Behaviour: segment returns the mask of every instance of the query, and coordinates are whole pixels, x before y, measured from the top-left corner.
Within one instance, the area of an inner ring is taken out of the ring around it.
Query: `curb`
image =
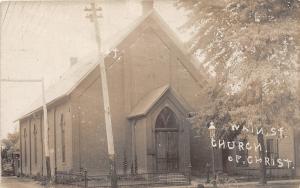
[[[296,179],[292,180],[275,180],[267,181],[267,184],[265,185],[288,185],[286,184],[291,185],[300,184],[300,179]],[[231,185],[235,185],[239,187],[241,186],[241,187],[249,185],[264,186],[258,183],[260,182],[241,182],[239,183],[233,184]],[[203,186],[206,188],[207,187],[213,187],[213,185],[212,184],[202,183]],[[197,187],[198,184],[201,184],[200,181],[199,183],[197,182],[192,182],[194,183],[190,186],[192,187],[194,187],[192,186]],[[222,186],[218,186],[220,187],[224,187],[224,185],[220,185]]]

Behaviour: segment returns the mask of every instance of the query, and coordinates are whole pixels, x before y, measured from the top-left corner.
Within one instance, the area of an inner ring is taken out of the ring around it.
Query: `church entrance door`
[[[178,158],[179,155],[178,150],[178,141],[179,127],[177,119],[174,112],[169,108],[165,107],[160,113],[157,118],[155,126],[156,153],[156,167],[157,171],[164,171],[171,172],[178,171],[179,168],[178,163],[179,159]]]

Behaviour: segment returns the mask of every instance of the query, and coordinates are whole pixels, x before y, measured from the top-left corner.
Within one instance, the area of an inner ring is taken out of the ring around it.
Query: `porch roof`
[[[140,117],[146,115],[159,99],[168,91],[169,87],[169,85],[165,85],[156,89],[155,89],[146,95],[142,98],[141,99],[133,109],[131,112],[127,117],[129,118],[127,119],[131,119],[135,117]]]

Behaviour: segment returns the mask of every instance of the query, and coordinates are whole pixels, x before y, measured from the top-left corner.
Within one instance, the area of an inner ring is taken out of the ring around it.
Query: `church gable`
[[[131,78],[133,82],[132,87],[131,85],[133,91],[132,96],[134,100],[133,103],[135,104],[139,98],[143,96],[155,88],[159,86],[165,85],[170,83],[170,65],[171,61],[172,53],[169,49],[160,39],[153,31],[150,27],[142,33],[142,35],[132,44],[131,44],[128,50],[130,61],[125,63],[130,64],[132,74]]]
[[[187,102],[191,104],[200,100],[200,96],[199,92],[207,82],[202,75],[200,70],[197,70],[190,59],[173,32],[172,32],[155,11],[153,11],[150,15],[133,30],[118,46],[123,53],[124,57],[124,68],[125,96],[128,96],[129,103],[131,109],[135,106],[142,97],[156,88],[165,85],[171,85]]]

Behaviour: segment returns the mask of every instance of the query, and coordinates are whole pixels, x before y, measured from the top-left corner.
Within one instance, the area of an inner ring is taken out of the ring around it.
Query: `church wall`
[[[72,94],[71,98],[72,104],[73,135],[78,135],[73,138],[74,148],[73,146],[74,151],[73,155],[74,159],[74,169],[87,168],[90,173],[109,173],[109,165],[107,147],[107,143],[105,123],[103,102],[101,82],[98,66],[78,87]],[[130,127],[124,112],[123,79],[122,69],[124,65],[120,62],[116,62],[109,55],[106,59],[107,74],[108,82],[108,88],[110,100],[110,106],[114,140],[117,171],[120,173],[130,170],[130,159],[131,149],[126,147],[131,144]]]
[[[56,106],[48,106],[48,139],[51,171],[51,175],[54,176],[55,171],[55,167],[57,167],[57,170],[69,171],[72,167],[72,127],[68,105],[68,103],[63,103],[61,104],[56,104]],[[44,122],[42,113],[41,111],[25,119],[20,122],[22,152],[21,156],[22,164],[22,170],[24,175],[33,176],[45,176],[47,172],[46,171],[46,164],[44,150]],[[57,114],[57,111],[65,114],[66,129],[65,134],[65,147],[66,159],[64,163],[61,163],[56,157],[61,157],[62,149],[60,136],[56,136],[61,134],[61,130],[57,130],[54,132],[58,123],[56,117],[56,125],[54,122],[54,113]],[[24,130],[26,130],[26,137],[27,163],[25,166],[25,151]],[[54,145],[56,142],[56,147]]]
[[[137,159],[137,165],[138,173],[146,173],[148,172],[147,161],[147,136],[148,138],[147,131],[147,123],[146,119],[140,119],[142,120],[138,120],[136,125],[135,126],[135,135]]]
[[[73,150],[72,143],[72,127],[70,103],[68,102],[67,102],[57,106],[51,110],[53,113],[52,117],[55,122],[52,127],[53,127],[53,131],[51,131],[52,135],[51,140],[52,146],[50,150],[50,154],[54,155],[54,169],[56,165],[56,167],[58,171],[68,171],[72,169],[73,165],[73,159],[72,152],[73,154],[72,148]],[[65,145],[65,155],[63,158],[63,141]],[[61,119],[63,116],[63,124],[61,123]],[[56,138],[54,142],[54,136],[54,134]],[[63,128],[64,130],[64,136],[63,135]],[[63,138],[64,137],[64,141],[62,140]],[[55,150],[56,152],[56,157],[55,154]]]
[[[20,123],[21,148],[22,149],[21,153],[22,167],[22,174],[25,175],[30,175],[30,151],[29,134],[29,118],[25,118],[27,119],[23,119]]]
[[[55,141],[54,132],[54,109],[50,108],[47,109],[48,113],[48,132],[47,130],[48,136],[48,146],[49,150],[50,162],[51,175],[53,176],[55,171],[55,156],[54,139]],[[47,174],[46,162],[46,158],[44,158],[44,162],[43,166],[46,168],[43,168],[43,175],[46,176]],[[44,126],[44,119],[43,121],[43,128]]]
[[[133,44],[131,44],[128,50],[129,56],[130,56],[127,63],[129,63],[131,68],[130,72],[132,73],[131,78],[131,83],[129,86],[130,90],[131,106],[134,107],[138,102],[141,98],[154,89],[164,85],[169,84],[170,78],[170,58],[171,56],[170,51],[157,36],[152,29],[147,28],[142,34],[141,33]]]
[[[120,51],[120,57],[114,58],[114,54],[107,56],[105,60],[107,69],[108,85],[109,95],[110,99],[111,115],[114,137],[114,143],[115,147],[117,172],[121,174],[122,173],[127,173],[130,171],[131,161],[131,127],[127,119],[127,115],[125,107],[126,100],[124,93],[125,93],[124,84],[124,72],[123,72],[125,64],[124,63],[125,58],[123,53]]]
[[[41,114],[38,116],[30,119],[30,128],[31,134],[30,132],[31,138],[31,175],[36,176],[42,175],[43,161],[43,151],[42,128],[42,121]]]
[[[175,90],[178,95],[196,111],[200,109],[205,100],[204,95],[201,90],[202,89],[196,82],[189,71],[185,67],[181,59],[177,56],[175,48],[168,39],[162,40],[154,30],[146,27],[139,36],[130,46],[128,50],[129,56],[126,60],[125,65],[130,63],[129,70],[124,70],[131,73],[130,78],[124,78],[126,79],[130,79],[128,86],[131,90],[129,95],[131,103],[129,105],[133,108],[142,97],[155,88],[168,84]],[[196,171],[205,170],[206,161],[211,160],[210,156],[207,151],[209,145],[205,144],[209,142],[207,137],[196,138],[194,137],[200,136],[194,131],[192,131],[191,139],[192,162],[193,169]]]
[[[179,96],[195,110],[200,109],[203,99],[201,88],[183,65],[181,58],[178,58],[178,51],[170,39],[161,37],[156,27],[148,27],[151,23],[145,23],[135,35],[134,40],[126,45],[120,52],[120,58],[115,59],[110,55],[105,58],[107,71],[111,112],[116,155],[117,169],[119,172],[130,171],[132,160],[131,126],[127,120],[127,116],[138,102],[148,93],[153,90],[164,85],[169,84]],[[77,170],[81,168],[87,168],[89,173],[107,173],[109,168],[107,149],[107,144],[104,115],[101,84],[99,68],[95,68],[79,85],[71,94],[69,103],[56,108],[54,114],[54,109],[49,110],[49,117],[50,135],[54,135],[54,127],[56,127],[56,139],[52,136],[49,140],[52,152],[56,150],[56,159],[50,163],[56,165],[58,170],[66,170],[70,169]],[[70,163],[66,164],[61,162],[61,146],[59,123],[59,117],[61,112],[69,113],[69,123],[67,123],[68,141],[68,150]],[[207,152],[203,152],[208,147],[202,142],[197,142],[191,139],[191,149],[193,152],[195,146],[199,152],[191,156],[195,159],[192,163],[206,160]],[[195,167],[203,168],[203,165],[195,165]],[[141,160],[139,164],[145,164]],[[55,159],[52,155],[51,160]]]
[[[105,128],[104,115],[103,103],[102,99],[101,84],[99,76],[99,69],[95,69],[79,86],[73,93],[71,97],[72,105],[72,111],[73,125],[74,129],[78,129],[73,131],[74,135],[73,142],[75,147],[74,148],[74,165],[75,169],[80,170],[77,168],[83,168],[87,169],[89,173],[103,173],[108,172],[109,168],[109,164],[107,150],[106,132]]]

